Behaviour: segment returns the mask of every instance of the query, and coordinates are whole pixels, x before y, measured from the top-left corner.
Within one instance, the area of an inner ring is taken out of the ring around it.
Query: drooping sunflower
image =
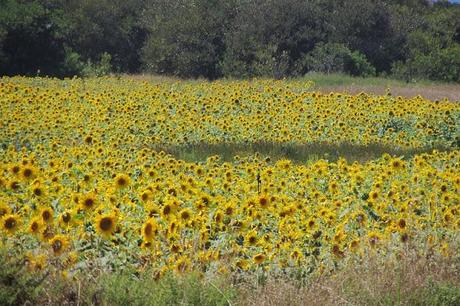
[[[175,268],[174,266],[176,272],[181,274],[188,271],[191,267],[191,263],[190,259],[184,256],[180,256],[182,257],[179,257],[175,264]]]
[[[111,214],[98,215],[96,216],[95,221],[95,226],[96,230],[101,236],[105,238],[109,238],[112,235],[116,228],[117,216],[113,213],[109,213]]]
[[[154,238],[158,231],[158,226],[154,219],[151,218],[145,222],[142,228],[142,232],[143,240],[149,242],[153,241]]]
[[[264,254],[260,253],[258,254],[257,254],[253,256],[253,260],[255,264],[259,265],[263,263],[265,261],[266,257]]]

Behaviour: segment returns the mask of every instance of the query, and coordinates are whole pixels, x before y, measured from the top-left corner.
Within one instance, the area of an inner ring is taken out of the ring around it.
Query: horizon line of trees
[[[355,76],[390,76],[410,81],[420,79],[460,82],[460,6],[444,1],[406,0],[180,0],[0,0],[0,75],[46,75],[59,77],[101,75],[108,73],[133,73],[146,72],[186,78],[199,78],[215,79],[225,77],[240,78],[263,77],[281,78],[302,76],[309,72],[343,73]]]

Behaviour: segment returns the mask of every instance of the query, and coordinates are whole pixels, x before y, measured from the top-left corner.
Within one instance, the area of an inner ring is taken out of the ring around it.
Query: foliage
[[[15,253],[16,250],[8,250],[4,248],[0,248],[0,305],[21,305],[27,303],[32,303],[38,298],[40,291],[43,287],[43,282],[46,277],[45,273],[40,271],[33,273],[27,270],[27,264],[24,258],[21,257],[25,255]]]
[[[236,78],[263,77],[280,78],[298,76],[332,63],[320,62],[329,58],[324,56],[325,46],[349,60],[351,67],[342,70],[353,75],[369,75],[378,74],[387,75],[391,73],[406,80],[426,78],[444,81],[458,82],[458,73],[453,67],[457,62],[457,51],[460,38],[460,6],[438,1],[434,6],[423,0],[398,1],[356,0],[342,1],[318,0],[312,1],[290,0],[284,1],[272,0],[268,1],[254,0],[209,1],[159,0],[150,1],[136,0],[120,1],[39,0],[29,1],[5,0],[0,3],[0,75],[47,75],[59,77],[88,74],[82,69],[99,61],[104,52],[111,55],[112,71],[128,73],[144,71],[186,78],[200,78],[214,79],[223,77]],[[426,63],[430,63],[431,70],[426,68]]]
[[[183,77],[200,77],[215,78],[221,76],[218,63],[223,51],[223,43],[222,38],[227,16],[231,11],[232,1],[207,1],[203,0],[189,1],[176,1],[158,0],[152,2],[144,17],[144,22],[149,30],[149,35],[143,50],[143,55],[142,59],[148,71],[155,73],[161,73]]]
[[[110,73],[112,69],[111,62],[111,55],[107,53],[102,53],[101,57],[99,62],[94,64],[89,60],[88,61],[81,70],[82,75],[88,77],[97,77],[106,75]]]
[[[345,73],[354,76],[363,76],[363,77],[375,75],[375,69],[367,60],[365,56],[356,51],[354,52],[350,51],[347,47],[341,44],[323,44],[321,43],[316,45],[312,52],[305,56],[299,64],[299,69],[304,72],[309,71],[327,73],[327,74],[334,73]]]
[[[154,274],[147,272],[142,273],[139,278],[125,273],[103,276],[99,279],[102,286],[102,299],[107,301],[110,305],[175,305],[229,305],[229,301],[236,298],[236,290],[227,284],[223,286],[217,282],[217,286],[211,282],[219,281],[217,277],[210,280],[200,279],[196,273],[192,273],[184,276],[179,276],[171,274],[166,275],[159,280],[154,279]]]
[[[395,76],[410,81],[423,78],[433,80],[439,80],[447,82],[460,82],[460,44],[455,44],[454,46],[447,48],[434,50],[427,54],[418,54],[416,55],[405,63],[398,62],[394,64],[393,71]]]

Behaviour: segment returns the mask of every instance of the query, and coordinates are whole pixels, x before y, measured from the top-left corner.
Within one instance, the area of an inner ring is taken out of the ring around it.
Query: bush
[[[363,77],[376,75],[375,69],[367,60],[365,56],[357,51],[352,51],[342,44],[332,43],[318,43],[312,51],[303,57],[297,64],[297,69],[300,74],[304,74],[310,71],[326,73],[328,74],[333,73],[346,73],[355,76],[363,76]]]
[[[86,77],[98,77],[102,76],[107,75],[112,72],[111,55],[105,52],[101,56],[99,62],[93,63],[91,60],[83,61],[78,53],[73,51],[70,49],[66,49],[64,61],[62,67],[62,75],[68,75]]]
[[[112,71],[111,60],[111,55],[105,52],[101,55],[100,61],[97,63],[92,63],[89,59],[87,62],[84,66],[81,71],[81,75],[85,77],[96,77],[103,76],[108,74]]]
[[[221,290],[218,286],[199,278],[198,275],[192,273],[184,276],[169,274],[159,280],[155,280],[152,274],[144,273],[138,278],[128,273],[124,272],[123,274],[111,274],[101,277],[100,282],[103,288],[102,293],[102,299],[110,305],[197,305],[201,306],[210,305],[228,305],[229,301],[236,297],[235,291],[227,285]]]
[[[409,81],[424,79],[445,81],[450,82],[460,82],[460,44],[454,44],[453,46],[443,49],[437,49],[427,54],[417,54],[404,63],[402,62],[398,62],[393,65],[392,72],[395,77]]]
[[[32,303],[36,300],[42,288],[42,284],[47,275],[43,273],[30,273],[26,268],[25,260],[19,256],[10,254],[4,249],[0,249],[0,305],[21,305],[27,302]]]

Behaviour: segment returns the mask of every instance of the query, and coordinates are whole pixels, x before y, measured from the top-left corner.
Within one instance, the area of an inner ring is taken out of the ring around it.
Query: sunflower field
[[[28,271],[43,271],[69,278],[96,267],[105,271],[152,271],[157,280],[170,273],[182,275],[190,272],[241,275],[249,273],[280,275],[299,278],[329,273],[360,258],[371,256],[398,256],[398,252],[412,245],[421,255],[448,257],[457,256],[460,226],[460,104],[448,101],[429,101],[420,96],[412,98],[360,94],[355,96],[339,93],[324,94],[312,91],[309,81],[169,81],[157,83],[112,77],[88,79],[56,79],[15,77],[0,79],[0,249],[9,256],[23,254]],[[374,144],[403,149],[422,149],[420,153],[401,156],[384,153],[377,158],[363,161],[319,158],[302,162],[256,154],[236,154],[231,161],[224,161],[218,155],[204,156],[201,161],[183,160],[161,150],[162,146],[187,147],[194,144],[249,144],[262,142],[282,145],[349,144],[364,147]]]

